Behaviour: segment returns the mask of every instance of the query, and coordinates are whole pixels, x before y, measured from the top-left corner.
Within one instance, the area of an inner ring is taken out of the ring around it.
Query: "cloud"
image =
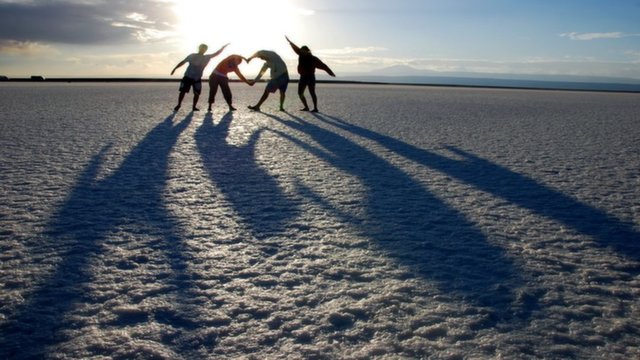
[[[633,58],[632,63],[635,64],[640,64],[640,51],[630,50],[628,51],[626,51],[625,54]]]
[[[24,42],[75,44],[108,44],[146,41],[164,37],[170,34],[176,21],[171,10],[171,3],[151,0],[139,1],[116,0],[112,1],[81,1],[60,0],[43,2],[14,2],[0,1],[0,40]]]
[[[363,73],[374,72],[378,75],[386,75],[376,72],[400,65],[407,66],[434,76],[454,76],[476,74],[516,74],[525,75],[529,74],[550,75],[601,76],[634,79],[640,79],[640,70],[637,65],[638,59],[633,57],[639,53],[635,51],[628,51],[627,55],[633,58],[628,61],[605,61],[590,57],[569,57],[553,58],[533,57],[516,60],[506,61],[491,59],[455,58],[428,58],[382,57],[355,54],[342,56],[328,55],[322,57],[323,61],[331,66],[334,71],[344,73]]]
[[[47,54],[57,54],[58,51],[49,45],[32,42],[23,42],[11,40],[0,40],[0,53],[11,55],[32,56],[41,56]]]
[[[346,47],[338,49],[325,49],[314,51],[321,55],[336,56],[343,55],[347,56],[348,55],[361,54],[366,53],[387,51],[387,48],[374,46],[368,47]]]
[[[135,53],[103,55],[82,54],[68,57],[63,59],[64,63],[73,65],[69,67],[74,69],[73,76],[92,76],[92,74],[107,74],[110,76],[128,76],[132,75],[139,76],[168,75],[170,69],[173,65],[172,58],[176,58],[172,54],[165,52],[151,53]]]
[[[566,37],[571,40],[582,41],[587,41],[601,39],[617,39],[627,37],[631,37],[640,36],[640,34],[630,34],[619,32],[592,33],[584,33],[571,32],[567,33],[563,33],[559,35],[562,37]]]

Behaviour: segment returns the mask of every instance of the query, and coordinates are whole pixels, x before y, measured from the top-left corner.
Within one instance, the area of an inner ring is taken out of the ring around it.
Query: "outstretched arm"
[[[173,75],[176,70],[188,62],[188,61],[189,60],[185,59],[183,60],[175,66],[173,70],[171,71],[171,75]]]
[[[208,55],[208,56],[212,58],[217,56],[231,43],[226,43],[228,44],[223,45],[219,50],[212,54]]]
[[[316,67],[319,69],[326,71],[330,76],[334,77],[336,76],[334,72],[324,63],[318,59],[316,63]]]
[[[245,59],[248,64],[252,59],[253,59],[257,57],[258,53],[257,51],[256,53],[255,53],[249,57],[250,58]]]
[[[292,48],[296,54],[300,55],[301,51],[299,47],[292,42],[288,37],[289,36],[285,36],[286,39],[289,43]]]
[[[260,80],[261,78],[269,67],[269,64],[267,63],[265,63],[257,76],[253,82],[254,83]]]
[[[236,67],[236,70],[235,68],[234,73],[238,76],[240,80],[248,84],[248,85],[252,85],[243,75],[240,70]]]

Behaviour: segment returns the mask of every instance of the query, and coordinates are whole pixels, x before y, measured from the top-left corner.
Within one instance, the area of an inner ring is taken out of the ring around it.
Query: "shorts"
[[[272,79],[267,83],[266,90],[272,93],[276,92],[276,90],[279,90],[283,92],[286,92],[288,85],[289,81],[289,77],[288,74],[284,74],[278,77],[279,78]]]
[[[315,86],[316,82],[316,78],[314,73],[310,75],[300,75],[299,83],[299,87],[304,88],[308,86]]]
[[[201,93],[202,85],[201,81],[200,79],[196,80],[193,79],[188,77],[184,77],[181,81],[179,91],[182,92],[188,93],[189,92],[191,87],[193,87],[194,93],[199,95]]]

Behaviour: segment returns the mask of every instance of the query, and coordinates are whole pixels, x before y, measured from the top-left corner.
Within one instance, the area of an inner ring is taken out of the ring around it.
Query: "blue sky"
[[[22,0],[0,0],[0,75],[19,76],[38,74],[50,76],[168,76],[171,69],[201,42],[209,43],[211,52],[226,42],[232,42],[225,54],[237,53],[247,56],[260,48],[278,51],[295,72],[295,57],[283,37],[288,34],[299,45],[306,44],[339,75],[360,72],[384,73],[381,69],[399,65],[440,73],[488,73],[599,76],[640,79],[640,0],[397,0],[391,1],[369,0],[236,0],[229,2],[210,0],[137,0],[57,0],[44,1]],[[242,68],[248,73],[253,73],[260,64],[253,63]]]

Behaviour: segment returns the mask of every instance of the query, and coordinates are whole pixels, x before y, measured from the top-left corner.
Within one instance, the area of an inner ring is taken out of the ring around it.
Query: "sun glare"
[[[300,18],[305,16],[304,12],[296,8],[290,0],[237,0],[224,2],[208,0],[184,0],[175,2],[174,10],[179,20],[179,36],[183,43],[181,48],[186,52],[194,52],[200,42],[209,45],[209,52],[214,51],[226,43],[232,44],[226,49],[225,54],[235,53],[248,57],[256,51],[262,49],[268,49],[276,51],[290,51],[289,47],[284,38],[285,35],[298,36]]]

